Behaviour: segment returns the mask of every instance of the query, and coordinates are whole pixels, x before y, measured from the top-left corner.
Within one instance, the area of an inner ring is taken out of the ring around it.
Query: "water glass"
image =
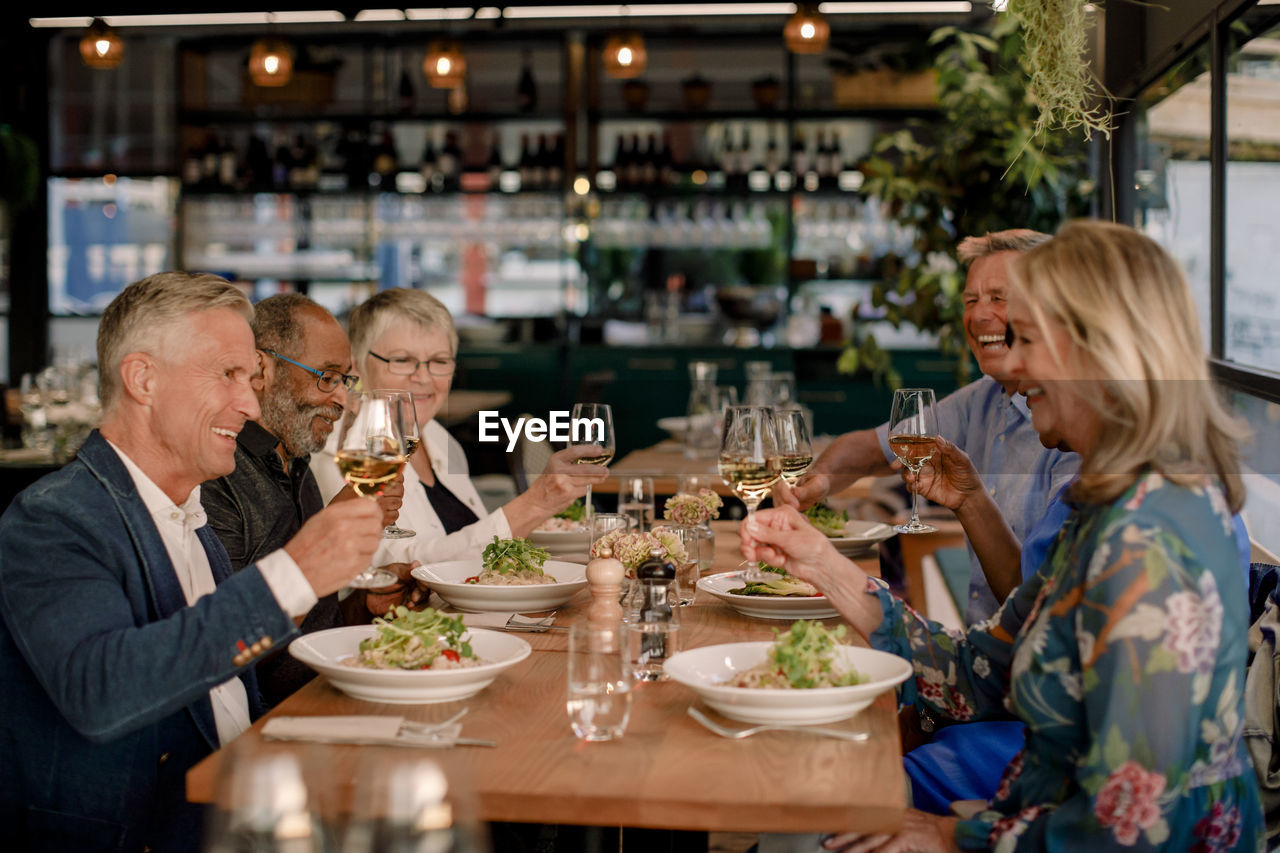
[[[577,624],[570,627],[567,664],[568,681],[566,706],[572,729],[578,738],[588,741],[605,741],[620,738],[625,731],[630,716],[632,674],[628,654],[626,630],[621,624],[602,628],[586,624]]]
[[[683,607],[693,603],[701,567],[700,550],[704,542],[698,526],[671,524],[663,525],[678,537],[686,550],[686,560],[673,560],[676,566],[675,595],[676,603]]]
[[[640,532],[646,532],[653,525],[655,510],[655,499],[653,478],[647,477],[621,477],[619,483],[618,512],[630,519],[632,528]]]

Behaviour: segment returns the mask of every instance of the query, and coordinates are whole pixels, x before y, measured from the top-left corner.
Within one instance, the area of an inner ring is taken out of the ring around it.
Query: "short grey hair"
[[[283,355],[293,356],[301,352],[305,317],[309,313],[329,317],[329,312],[304,294],[289,293],[271,296],[255,304],[251,325],[255,340],[255,346],[259,349],[275,351]]]
[[[965,263],[971,263],[980,258],[1000,252],[1009,251],[1024,253],[1053,239],[1051,235],[1028,229],[1011,229],[995,232],[990,232],[983,237],[968,236],[959,243],[957,251],[959,259]]]
[[[106,308],[99,325],[97,340],[100,394],[104,411],[111,410],[121,391],[120,368],[125,356],[133,352],[156,353],[170,328],[189,314],[222,308],[237,311],[248,323],[252,320],[253,308],[248,298],[226,279],[211,274],[170,271],[148,276],[125,287]]]
[[[438,299],[422,290],[399,288],[392,288],[379,292],[352,310],[349,320],[349,335],[357,370],[363,365],[372,345],[396,322],[409,321],[417,324],[425,331],[442,330],[449,339],[452,354],[456,355],[458,347],[458,335],[450,312]]]

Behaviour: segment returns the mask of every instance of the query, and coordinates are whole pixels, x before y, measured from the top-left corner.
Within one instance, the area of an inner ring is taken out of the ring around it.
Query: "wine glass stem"
[[[919,526],[918,513],[918,507],[919,493],[918,488],[912,488],[912,509],[911,518],[909,523],[912,528]],[[919,468],[915,468],[912,472],[918,476]]]

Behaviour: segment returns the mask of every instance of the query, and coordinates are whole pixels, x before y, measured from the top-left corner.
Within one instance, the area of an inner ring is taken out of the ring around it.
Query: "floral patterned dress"
[[[1010,764],[988,809],[958,824],[956,841],[963,850],[1079,849],[1262,850],[1265,830],[1253,768],[1241,738],[1249,611],[1229,511],[1217,487],[1186,488],[1149,471],[1114,503],[1077,505],[1036,576],[1018,588],[992,618],[960,635],[922,618],[873,579],[867,590],[879,596],[885,619],[871,638],[872,645],[913,661],[916,677],[903,685],[902,702],[917,702],[940,722],[1015,717],[1027,725],[1026,745]]]

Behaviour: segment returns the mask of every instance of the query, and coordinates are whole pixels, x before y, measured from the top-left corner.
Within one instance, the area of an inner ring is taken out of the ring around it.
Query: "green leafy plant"
[[[886,203],[889,215],[915,235],[908,251],[880,258],[870,306],[897,328],[904,323],[938,336],[942,353],[957,358],[961,380],[968,376],[970,359],[961,322],[964,272],[955,261],[955,246],[960,237],[1019,227],[1052,232],[1066,219],[1085,213],[1091,189],[1083,135],[1061,130],[1045,130],[1037,136],[1038,106],[1028,95],[1029,77],[1021,63],[1024,39],[1014,16],[999,16],[990,35],[943,27],[929,38],[937,53],[939,116],[878,137],[860,167],[865,176],[863,192]],[[895,388],[902,382],[889,357],[870,334],[856,337],[839,357],[838,369],[846,374],[864,370]]]

